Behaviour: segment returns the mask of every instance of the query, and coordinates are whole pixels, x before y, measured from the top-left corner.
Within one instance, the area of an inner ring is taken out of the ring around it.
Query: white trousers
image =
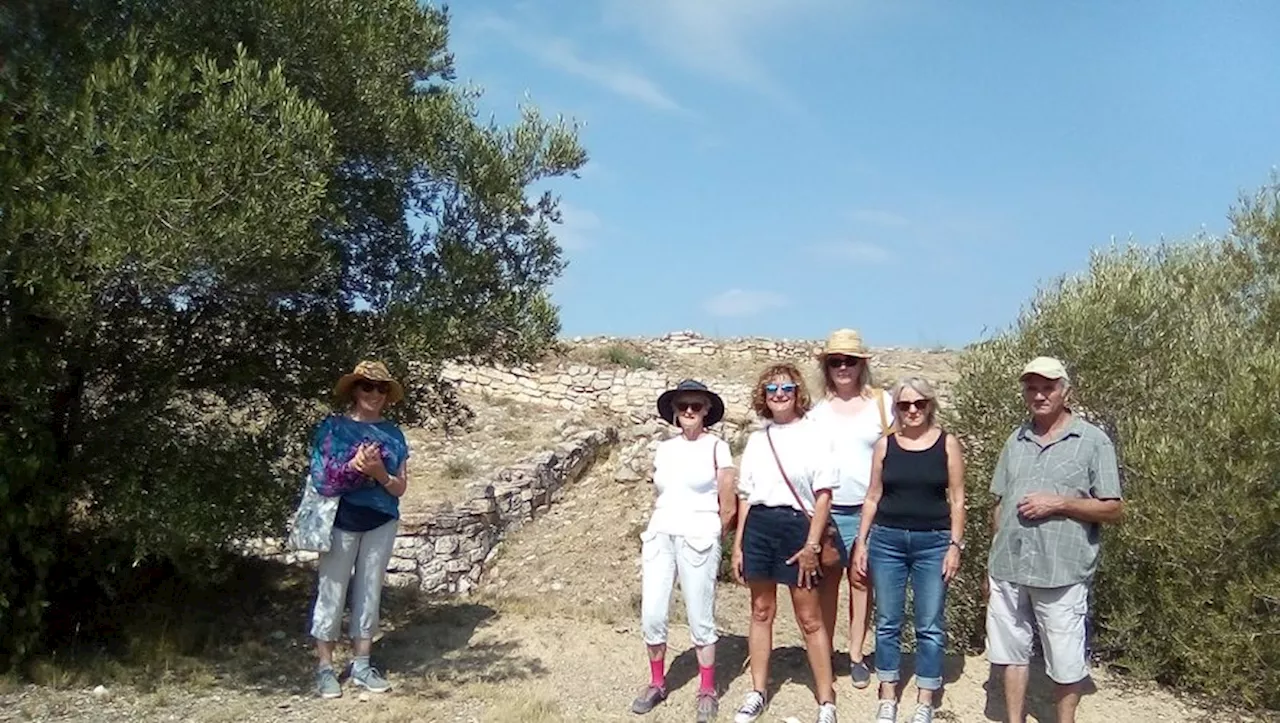
[[[379,626],[381,590],[398,529],[398,520],[393,520],[363,534],[333,528],[331,549],[319,557],[317,595],[312,617],[311,636],[320,641],[338,641],[349,584],[351,588],[351,610],[349,633],[351,640],[373,638]]]
[[[672,592],[677,578],[686,604],[686,611],[693,645],[703,646],[715,643],[718,639],[714,616],[716,582],[721,552],[719,539],[714,537],[693,538],[646,531],[642,536],[642,590],[641,625],[644,642],[650,646],[667,643],[667,624]]]

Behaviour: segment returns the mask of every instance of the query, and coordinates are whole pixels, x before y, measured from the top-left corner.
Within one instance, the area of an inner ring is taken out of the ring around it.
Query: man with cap
[[[1048,677],[1054,681],[1058,721],[1073,723],[1083,684],[1087,679],[1086,634],[1089,588],[1099,560],[1101,525],[1119,521],[1123,514],[1121,486],[1113,443],[1100,428],[1083,420],[1067,406],[1071,380],[1061,360],[1040,356],[1028,363],[1021,374],[1022,393],[1031,417],[1009,435],[997,463],[990,489],[997,499],[993,508],[993,535],[988,564],[987,653],[990,664],[1003,667],[1007,722],[1025,722],[1025,702],[1034,625],[1039,630]]]

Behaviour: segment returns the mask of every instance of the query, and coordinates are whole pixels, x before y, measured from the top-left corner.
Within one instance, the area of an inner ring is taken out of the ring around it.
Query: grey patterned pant
[[[349,633],[351,639],[372,639],[378,628],[382,586],[398,528],[398,520],[393,520],[377,528],[361,533],[332,529],[332,548],[320,556],[317,592],[310,633],[313,638],[324,641],[337,641],[349,584],[351,588],[351,611]]]

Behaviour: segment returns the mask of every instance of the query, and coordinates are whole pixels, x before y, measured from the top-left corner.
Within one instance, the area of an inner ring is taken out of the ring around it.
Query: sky
[[[504,124],[516,119],[523,102],[577,122],[589,160],[577,179],[558,179],[548,187],[559,197],[565,222],[555,229],[569,266],[552,288],[565,335],[653,336],[688,329],[710,336],[763,336],[816,339],[841,326],[858,329],[871,346],[962,346],[1007,330],[1039,288],[1086,269],[1092,251],[1130,243],[1182,242],[1228,229],[1227,213],[1240,197],[1268,183],[1280,162],[1280,3],[1273,0],[1142,0],[1078,2],[904,0],[468,0],[449,5],[458,82],[482,87],[481,113]]]

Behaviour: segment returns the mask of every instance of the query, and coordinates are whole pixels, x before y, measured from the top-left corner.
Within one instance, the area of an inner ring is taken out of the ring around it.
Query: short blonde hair
[[[898,415],[897,405],[900,400],[902,392],[909,388],[916,392],[930,402],[926,414],[926,424],[930,426],[935,424],[938,408],[937,395],[931,383],[925,378],[918,376],[909,376],[901,379],[895,384],[892,390],[892,398],[894,405],[893,413],[896,419]]]
[[[795,409],[798,417],[803,417],[811,407],[811,399],[804,379],[798,368],[792,363],[779,363],[767,367],[759,376],[752,392],[752,406],[757,415],[765,419],[772,419],[772,412],[768,406],[764,386],[774,378],[780,376],[788,376],[797,386],[794,396]]]

